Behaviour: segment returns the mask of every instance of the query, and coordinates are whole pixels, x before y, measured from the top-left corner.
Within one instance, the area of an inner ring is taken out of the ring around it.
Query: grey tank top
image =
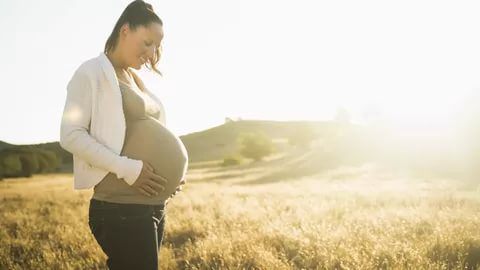
[[[134,89],[120,81],[119,85],[122,96],[122,101],[126,123],[126,133],[124,145],[122,149],[122,154],[125,154],[125,143],[132,134],[131,126],[137,121],[146,120],[154,120],[149,118],[158,119],[160,112],[159,105],[140,89]],[[116,174],[109,172],[94,188],[94,192],[92,197],[98,200],[120,203],[146,204],[151,205],[159,205],[164,204],[164,200],[162,200],[153,196],[149,197],[141,193],[135,188],[129,185],[122,179],[117,178]],[[139,148],[140,153],[143,148]],[[140,144],[143,142],[138,142],[136,143]]]

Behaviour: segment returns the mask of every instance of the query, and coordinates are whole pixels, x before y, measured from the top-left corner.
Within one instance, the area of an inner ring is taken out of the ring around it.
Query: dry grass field
[[[187,186],[167,205],[167,222],[164,241],[158,258],[162,269],[475,269],[480,263],[480,197],[475,185],[469,185],[450,179],[414,176],[405,172],[388,170],[373,164],[338,168],[304,176],[294,172],[294,166],[287,167],[279,157],[277,161],[271,160],[252,165],[240,165],[224,168],[213,162],[191,164]],[[48,174],[28,178],[6,179],[0,183],[0,269],[106,269],[104,255],[88,229],[88,201],[93,191],[72,191],[72,174]],[[273,177],[287,172],[281,168],[292,171],[285,177]]]

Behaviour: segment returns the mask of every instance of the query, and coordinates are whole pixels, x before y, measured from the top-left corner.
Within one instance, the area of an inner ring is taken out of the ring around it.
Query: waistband
[[[91,198],[90,201],[90,205],[95,206],[99,206],[107,208],[113,208],[134,209],[143,209],[148,208],[156,210],[164,210],[166,205],[162,203],[157,205],[140,204],[122,203],[117,203],[100,200],[94,199],[96,198]]]

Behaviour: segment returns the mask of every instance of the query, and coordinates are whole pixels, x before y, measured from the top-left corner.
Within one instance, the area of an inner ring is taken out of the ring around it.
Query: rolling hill
[[[185,145],[189,155],[190,163],[197,162],[205,162],[222,159],[236,152],[238,148],[237,141],[239,135],[243,133],[256,132],[261,132],[272,138],[277,147],[280,152],[284,150],[287,146],[287,138],[291,135],[300,132],[306,128],[311,128],[317,136],[331,132],[336,126],[336,122],[326,121],[322,122],[318,121],[275,121],[253,120],[240,120],[238,121],[232,121],[201,131],[180,136],[180,138]],[[15,145],[0,141],[0,151],[7,149],[28,147],[31,148],[38,148],[51,151],[61,158],[62,164],[58,171],[65,172],[72,171],[72,155],[61,147],[58,142],[52,142],[30,145]]]

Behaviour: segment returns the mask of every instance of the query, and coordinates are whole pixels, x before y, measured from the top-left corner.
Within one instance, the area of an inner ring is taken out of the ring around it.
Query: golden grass
[[[465,267],[473,269],[480,264],[480,197],[477,190],[449,179],[416,178],[407,174],[395,173],[371,165],[331,170],[320,174],[274,181],[270,178],[265,183],[251,181],[274,170],[267,166],[237,167],[230,170],[209,166],[195,166],[189,171],[188,184],[168,205],[165,237],[159,258],[161,269],[461,269]],[[0,242],[0,269],[105,269],[105,257],[90,232],[87,223],[88,202],[92,191],[72,191],[72,174],[37,175],[30,179],[11,179],[0,182]]]

